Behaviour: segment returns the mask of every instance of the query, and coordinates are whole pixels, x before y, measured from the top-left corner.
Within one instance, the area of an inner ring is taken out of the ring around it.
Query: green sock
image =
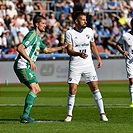
[[[25,104],[23,113],[22,117],[25,118],[29,116],[31,108],[34,103],[35,98],[37,97],[36,94],[32,93],[34,92],[29,92],[25,100]]]

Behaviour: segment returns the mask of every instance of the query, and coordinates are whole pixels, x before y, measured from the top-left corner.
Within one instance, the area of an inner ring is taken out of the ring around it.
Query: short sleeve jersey
[[[42,50],[46,48],[45,44],[42,42],[41,37],[37,34],[35,30],[31,30],[24,38],[22,42],[22,43],[25,47],[25,51],[30,58],[31,58],[33,62],[36,62],[40,49],[42,49]],[[28,61],[19,54],[16,60],[17,64],[17,68],[19,69],[26,68],[30,68],[30,66],[29,61]]]
[[[128,32],[124,33],[121,37],[118,42],[122,45],[123,45],[124,50],[128,51],[128,53],[129,53],[127,57],[128,59],[132,59],[133,57],[133,35]]]
[[[94,42],[94,34],[91,28],[85,27],[87,28],[85,28],[80,32],[75,29],[71,29],[66,32],[66,42],[72,45],[74,51],[79,52],[84,52],[89,55],[88,56],[86,59],[84,59],[79,56],[71,56],[70,61],[70,65],[78,67],[80,66],[87,65],[89,66],[92,65],[92,56],[90,46],[90,42]]]

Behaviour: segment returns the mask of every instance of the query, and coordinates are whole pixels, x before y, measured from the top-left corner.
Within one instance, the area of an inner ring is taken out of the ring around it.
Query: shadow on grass
[[[0,119],[0,124],[8,124],[16,122],[15,123],[21,122],[20,121],[20,119]],[[46,123],[59,122],[64,122],[64,120],[47,120],[41,119],[37,119],[36,118],[35,123],[37,122],[37,123],[41,122],[39,123],[43,122],[41,123],[45,122],[43,123],[47,122]]]

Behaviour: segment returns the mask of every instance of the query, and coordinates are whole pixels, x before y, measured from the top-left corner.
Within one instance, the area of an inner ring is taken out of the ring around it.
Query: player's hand
[[[98,60],[98,64],[97,68],[103,67],[102,66],[103,64],[101,59]]]
[[[62,49],[63,49],[67,47],[68,45],[68,43],[65,43],[62,47],[61,45]]]
[[[123,55],[126,57],[128,55],[128,51],[124,51]]]
[[[37,69],[37,67],[34,62],[31,61],[30,63],[30,67],[32,71],[36,71]]]
[[[84,59],[85,59],[89,56],[85,53],[80,53],[80,57]]]

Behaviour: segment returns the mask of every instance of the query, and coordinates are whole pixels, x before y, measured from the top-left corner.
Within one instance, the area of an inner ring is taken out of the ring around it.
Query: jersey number
[[[81,49],[83,50],[79,50],[79,52],[84,53],[86,53],[86,49]]]

